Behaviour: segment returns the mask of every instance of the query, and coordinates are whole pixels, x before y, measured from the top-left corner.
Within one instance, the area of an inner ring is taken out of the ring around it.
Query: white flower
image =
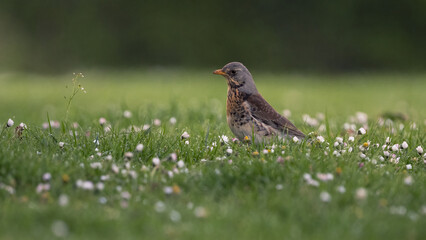
[[[420,146],[419,145],[416,149],[419,154],[422,154],[423,152],[423,148]]]
[[[183,160],[179,160],[177,163],[177,165],[179,168],[183,168],[184,166],[185,165]]]
[[[359,155],[363,160],[366,156],[366,155],[362,153],[360,153]]]
[[[333,145],[335,147],[339,146],[339,142],[336,141]]]
[[[110,176],[108,175],[102,175],[100,178],[101,181],[108,181],[110,178]]]
[[[276,186],[276,190],[282,190],[283,189],[283,185],[281,184],[277,184]]]
[[[112,167],[111,166],[113,172],[117,174],[119,171],[119,167],[115,164],[113,164]]]
[[[408,177],[404,178],[404,183],[407,185],[411,185],[413,183],[413,179],[412,176],[406,176]]]
[[[399,148],[399,144],[396,144],[392,146],[392,151],[398,151],[400,147]]]
[[[175,117],[171,117],[169,121],[171,125],[172,123],[172,125],[176,124],[177,120]]]
[[[44,175],[43,173],[42,179],[45,181],[50,181],[51,177],[51,174],[49,173],[45,173]]]
[[[387,143],[385,144],[389,144],[391,141],[390,137],[387,137],[385,142]]]
[[[337,157],[341,156],[341,155],[338,151],[334,150],[336,151],[333,151],[333,155]]]
[[[164,212],[166,208],[165,204],[161,201],[159,201],[155,203],[154,207],[155,211],[160,212]]]
[[[145,131],[149,129],[150,127],[150,125],[148,124],[144,124],[142,128],[143,131]]]
[[[173,187],[169,186],[167,186],[163,188],[164,193],[167,194],[172,194],[173,192]]]
[[[312,118],[307,114],[305,114],[301,117],[303,117],[303,121],[310,126],[315,127],[319,125],[319,123],[317,119],[313,118]]]
[[[401,145],[401,146],[403,149],[407,149],[408,148],[408,144],[405,140]]]
[[[311,175],[307,173],[306,172],[303,176],[303,177],[307,183],[309,185],[317,187],[319,186],[319,182],[311,178]]]
[[[102,116],[99,120],[99,124],[102,125],[106,124],[107,122],[107,120],[103,117]]]
[[[361,127],[358,131],[358,134],[362,135],[366,134],[366,130],[365,129]]]
[[[317,173],[317,175],[316,175],[318,179],[325,182],[333,180],[334,178],[333,174],[329,173]]]
[[[353,150],[353,148],[351,147],[349,147],[348,151],[350,154]]]
[[[317,140],[321,143],[323,143],[325,140],[323,136],[317,136]]]
[[[94,185],[91,181],[87,181],[77,180],[76,185],[79,188],[86,190],[92,190],[94,189]]]
[[[171,153],[170,156],[171,159],[174,163],[177,159],[177,154],[175,153]]]
[[[121,196],[122,198],[127,200],[130,199],[131,195],[128,191],[125,191],[121,193]]]
[[[99,162],[92,162],[94,163],[90,163],[91,168],[96,169],[101,169],[102,168],[102,164]]]
[[[390,155],[391,154],[387,151],[385,151],[383,152],[384,156],[389,157]]]
[[[266,149],[265,148],[262,152],[264,153],[262,154],[268,154],[270,152]]]
[[[304,179],[307,180],[312,179],[311,175],[309,173],[305,173],[303,176]]]
[[[143,148],[144,150],[144,145],[142,144],[138,144],[136,147],[136,151],[138,152],[142,152]]]
[[[58,144],[60,148],[63,148],[65,143],[63,142],[59,142]]]
[[[291,117],[291,111],[287,109],[284,109],[283,112],[283,116],[287,118]]]
[[[325,120],[325,114],[320,112],[316,114],[316,118],[322,121]]]
[[[367,190],[364,188],[358,188],[356,191],[356,196],[355,194],[356,199],[361,200],[363,200],[367,198],[368,194]]]
[[[229,142],[229,138],[225,135],[223,135],[219,137],[220,141],[227,144]]]
[[[229,148],[225,151],[229,154],[232,154],[233,152],[234,151],[230,148]]]
[[[358,123],[363,124],[367,123],[368,117],[369,116],[365,113],[361,112],[356,112],[356,119]]]
[[[152,159],[152,163],[156,166],[158,166],[160,163],[160,159],[157,157],[156,157]]]
[[[336,137],[336,141],[341,144],[343,143],[343,138],[341,137]]]
[[[8,119],[6,126],[8,127],[12,127],[14,125],[14,121],[12,119]]]
[[[341,185],[337,187],[336,190],[340,193],[345,193],[346,191],[345,187]]]
[[[23,129],[27,129],[27,125],[26,124],[21,122],[19,125],[19,127],[21,127]]]
[[[326,202],[330,202],[331,200],[331,195],[327,192],[324,191],[320,193],[320,197],[321,201]]]
[[[63,194],[62,193],[59,197],[58,201],[59,205],[63,207],[68,205],[69,201],[69,199],[67,195]]]
[[[326,125],[325,124],[321,124],[318,129],[319,132],[325,132],[326,130]]]
[[[39,183],[41,184],[38,184],[36,188],[36,192],[39,193],[46,191],[49,191],[50,189],[50,184],[48,183],[42,184],[44,183]]]
[[[411,170],[412,169],[412,165],[411,164],[407,164],[406,167],[407,170]]]
[[[299,141],[298,137],[294,136],[292,140],[294,141],[292,142],[298,143]]]
[[[133,153],[131,152],[125,152],[124,157],[126,159],[131,160],[129,159],[133,158]]]
[[[189,141],[188,140],[184,142],[186,143],[184,144],[189,145]]]
[[[160,126],[161,124],[161,120],[159,119],[154,119],[153,124],[156,126]]]
[[[132,113],[128,110],[125,110],[123,114],[124,117],[127,118],[131,118],[132,117]]]
[[[96,185],[96,189],[100,191],[102,191],[104,188],[104,183],[100,182],[99,181]]]
[[[179,212],[175,210],[172,210],[170,213],[170,220],[173,222],[179,222],[181,220],[181,216]]]
[[[208,213],[207,215],[207,210],[203,207],[199,206],[201,207],[196,207],[194,211],[195,216],[198,218],[203,218],[207,217]]]
[[[186,131],[181,135],[181,139],[186,139],[190,137],[190,136]]]
[[[351,135],[348,139],[348,141],[353,142],[354,142],[354,137],[352,136]]]

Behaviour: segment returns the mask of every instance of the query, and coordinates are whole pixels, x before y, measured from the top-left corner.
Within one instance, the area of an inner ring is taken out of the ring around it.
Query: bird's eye
[[[231,74],[235,75],[234,74],[237,72],[235,70],[231,70]]]

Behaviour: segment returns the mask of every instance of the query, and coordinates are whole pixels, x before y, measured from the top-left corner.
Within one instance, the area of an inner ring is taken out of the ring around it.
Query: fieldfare
[[[243,64],[238,62],[232,62],[227,64],[221,69],[216,70],[212,73],[219,75],[223,75],[227,80],[228,85],[227,108],[227,121],[231,130],[240,141],[249,140],[258,143],[266,142],[274,138],[292,138],[295,136],[300,139],[306,136],[292,124],[289,120],[277,113],[269,103],[261,96],[256,87],[251,74]]]

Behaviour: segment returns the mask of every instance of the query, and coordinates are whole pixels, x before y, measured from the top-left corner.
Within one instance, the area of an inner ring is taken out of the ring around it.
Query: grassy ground
[[[89,72],[81,81],[87,93],[78,93],[73,100],[66,120],[67,101],[72,91],[71,75],[57,76],[42,76],[18,74],[0,74],[0,121],[3,126],[11,117],[16,125],[4,130],[0,139],[0,239],[66,238],[73,239],[131,239],[135,238],[172,239],[375,239],[421,239],[426,233],[426,177],[424,157],[418,153],[417,146],[426,147],[425,75],[351,75],[331,76],[254,74],[259,90],[277,110],[290,109],[292,113],[290,119],[306,133],[315,132],[312,143],[278,142],[263,146],[234,142],[225,120],[226,83],[224,79],[206,72],[159,70],[137,72]],[[388,112],[405,114],[409,119],[380,122],[378,117]],[[344,129],[344,122],[368,129],[366,135],[356,135]],[[28,125],[20,138],[15,136],[14,129],[21,121]],[[53,123],[45,129],[42,125],[48,118],[60,122],[58,127]],[[369,115],[366,124],[363,115],[353,118],[358,110]],[[311,116],[310,125],[301,120],[304,113]],[[122,115],[126,109],[133,115],[128,119]],[[229,138],[228,144],[219,139],[223,134]],[[106,117],[107,123],[101,126],[98,120]],[[185,131],[189,133],[189,139],[180,139]],[[143,151],[137,151],[137,144],[143,144]],[[335,143],[338,136],[343,138],[342,143]],[[176,118],[176,125],[169,122],[172,117]],[[405,140],[408,148],[400,147]],[[160,165],[152,164],[157,157]],[[146,130],[141,130],[143,125],[150,125]],[[112,131],[104,131],[107,124]],[[162,121],[155,126],[155,119]],[[398,149],[391,148],[398,143]]]

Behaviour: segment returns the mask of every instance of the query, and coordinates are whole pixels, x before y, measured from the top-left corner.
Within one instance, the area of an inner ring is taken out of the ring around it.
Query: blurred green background
[[[319,1],[315,0],[291,1],[266,0],[262,1],[245,0],[233,1],[218,0],[194,1],[160,1],[105,0],[99,1],[73,0],[68,1],[48,0],[30,0],[26,1],[2,0],[0,8],[0,71],[65,72],[74,69],[106,68],[111,69],[162,66],[205,68],[217,68],[230,61],[241,61],[250,67],[255,66],[257,70],[330,72],[375,70],[386,71],[424,71],[426,64],[426,0],[401,1],[397,0],[379,1],[375,0]]]

